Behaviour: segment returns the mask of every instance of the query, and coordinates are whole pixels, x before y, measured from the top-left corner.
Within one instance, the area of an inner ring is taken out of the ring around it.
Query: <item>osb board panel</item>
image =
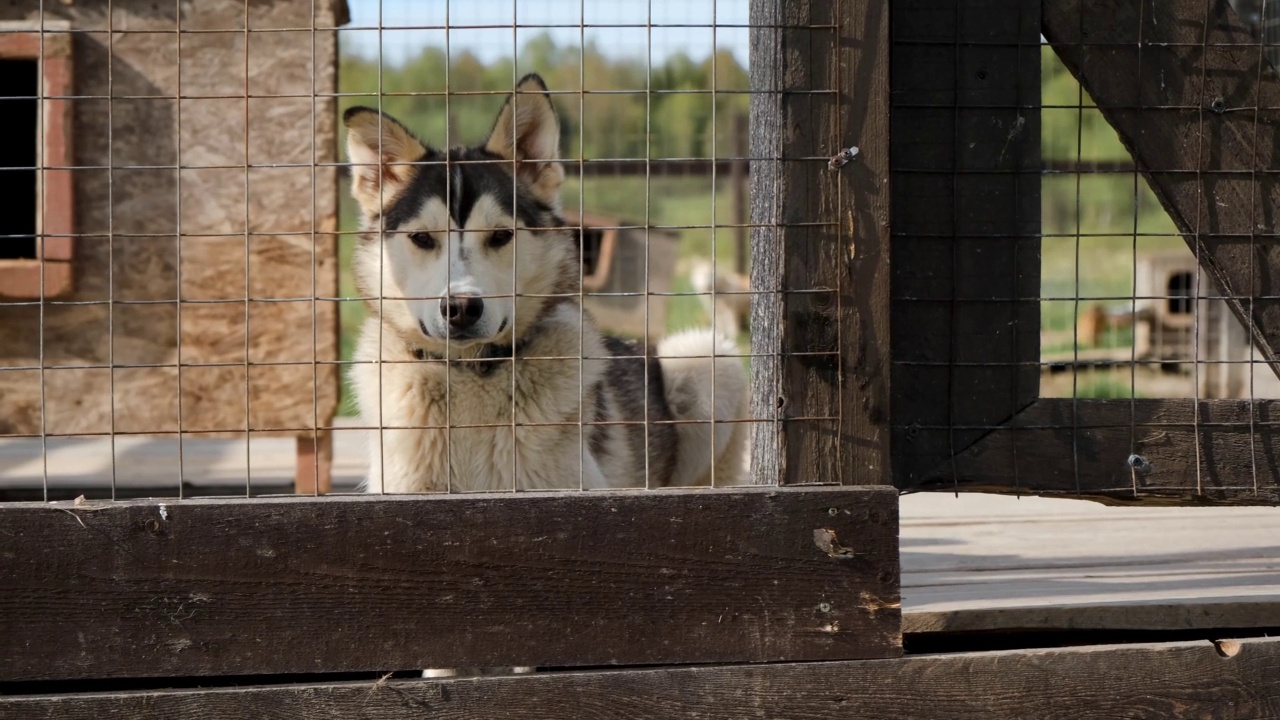
[[[1039,395],[1040,254],[1040,114],[1039,3],[999,0],[940,3],[930,0],[899,0],[893,4],[891,148],[892,178],[891,307],[892,466],[894,486],[909,490],[928,480],[928,473],[982,437],[981,427],[1003,424]]]
[[[901,654],[897,496],[893,488],[770,489],[309,498],[102,503],[0,503],[0,681],[364,671],[427,667],[607,665],[853,659]]]
[[[87,98],[73,101],[76,203],[75,294],[59,300],[98,304],[0,305],[0,367],[45,369],[0,371],[0,434],[191,431],[302,428],[329,424],[337,403],[337,306],[314,298],[337,296],[335,220],[337,184],[335,168],[313,166],[337,161],[334,100],[313,95],[336,91],[336,41],[333,31],[174,33],[174,29],[195,30],[333,27],[346,10],[342,3],[275,0],[247,4],[234,0],[171,3],[119,0],[113,3],[115,32],[74,33],[74,92]],[[106,29],[107,2],[44,3],[28,0],[0,6],[0,20],[45,21],[65,20],[76,30]]]
[[[1278,400],[1198,400],[1176,398],[1123,400],[1071,399],[1039,399],[1006,424],[936,468],[919,488],[1023,494],[1060,495],[1117,504],[1182,505],[1220,504],[1273,505],[1280,503],[1280,463],[1276,459]],[[1133,455],[1141,459],[1135,469]]]
[[[1280,718],[1280,639],[1252,639],[957,653],[847,662],[665,668],[436,680],[377,680],[268,686],[0,698],[0,719],[129,720],[194,720],[213,716],[235,720],[265,718],[407,720],[428,717],[438,720],[461,720],[483,717],[513,717],[529,720],[573,718],[699,718],[705,720],[826,720],[1005,719],[1103,717],[1161,720],[1168,718]]]

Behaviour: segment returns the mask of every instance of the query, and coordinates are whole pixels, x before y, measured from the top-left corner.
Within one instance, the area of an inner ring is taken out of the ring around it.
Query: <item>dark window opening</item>
[[[1181,272],[1171,275],[1168,284],[1168,311],[1172,314],[1190,314],[1192,310],[1192,292],[1194,280],[1193,274],[1189,272]]]
[[[0,213],[0,259],[33,259],[37,257],[37,165],[39,68],[38,61],[32,60],[0,60],[0,134],[5,140],[0,146],[0,196],[5,199],[5,212]]]
[[[593,275],[596,271],[600,260],[600,255],[603,243],[604,231],[599,229],[591,228],[584,228],[582,232],[581,247],[581,254],[584,277]]]

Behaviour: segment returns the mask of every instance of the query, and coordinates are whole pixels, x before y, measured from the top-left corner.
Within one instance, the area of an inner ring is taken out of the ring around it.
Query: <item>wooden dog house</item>
[[[243,437],[248,431],[299,437],[298,489],[325,489],[327,479],[326,439],[337,405],[338,365],[336,218],[336,27],[347,22],[346,0],[209,0],[159,4],[148,0],[82,0],[54,3],[19,0],[0,6],[3,93],[10,138],[31,137],[0,161],[20,201],[10,207],[0,278],[0,436],[197,433]]]
[[[1134,340],[1137,356],[1171,362],[1192,360],[1194,356],[1195,298],[1197,287],[1201,296],[1206,295],[1207,278],[1201,277],[1197,286],[1197,277],[1200,273],[1196,260],[1190,253],[1180,249],[1175,251],[1140,254],[1137,258],[1135,293],[1139,321],[1135,326]]]
[[[679,234],[664,230],[639,228],[621,219],[588,213],[567,212],[565,216],[568,226],[582,228],[582,245],[584,305],[604,330],[638,338],[645,338],[647,317],[648,338],[651,342],[665,336],[668,310],[677,257]]]
[[[1230,310],[1217,287],[1198,265],[1195,257],[1183,249],[1164,252],[1140,254],[1137,259],[1137,311],[1134,336],[1136,353],[1139,358],[1172,363],[1198,363],[1196,396],[1203,398],[1280,398],[1280,382],[1251,342],[1244,326]]]

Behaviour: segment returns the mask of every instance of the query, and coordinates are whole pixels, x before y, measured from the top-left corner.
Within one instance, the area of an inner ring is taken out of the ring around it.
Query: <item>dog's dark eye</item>
[[[414,232],[408,234],[408,238],[419,248],[425,250],[434,250],[437,246],[437,241],[430,233],[424,232]]]
[[[508,244],[513,238],[514,234],[512,230],[508,229],[502,229],[498,230],[494,230],[489,237],[488,242],[488,246],[492,249],[498,249]]]

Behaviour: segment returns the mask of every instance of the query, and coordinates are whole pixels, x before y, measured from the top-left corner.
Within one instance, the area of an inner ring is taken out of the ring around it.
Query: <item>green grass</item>
[[[347,192],[348,188],[344,184],[339,205],[339,228],[340,232],[338,244],[339,282],[339,295],[344,298],[358,297],[351,269],[351,261],[357,238],[353,233],[358,227],[358,211],[354,201]],[[348,363],[353,356],[356,337],[365,315],[365,309],[362,301],[348,300],[339,304],[339,339],[340,359]],[[356,416],[358,412],[346,380],[346,367],[344,364],[339,396],[338,416]]]
[[[1042,177],[1042,297],[1051,299],[1098,298],[1133,296],[1134,257],[1146,252],[1186,246],[1145,181],[1130,174],[1059,174]],[[1042,112],[1042,154],[1047,161],[1124,161],[1130,158],[1119,138],[1048,46],[1042,49],[1042,103],[1047,106]],[[1074,327],[1074,317],[1052,301],[1044,303],[1043,330],[1051,331]]]
[[[1133,343],[1133,333],[1132,328],[1116,328],[1103,333],[1098,344],[1091,346],[1071,341],[1056,342],[1043,344],[1041,350],[1043,356],[1071,353],[1074,350],[1131,348]]]
[[[626,222],[642,225],[663,226],[678,226],[680,237],[679,254],[681,258],[711,257],[713,238],[716,263],[723,267],[731,267],[735,258],[734,231],[727,226],[736,223],[732,201],[732,190],[726,177],[719,177],[714,198],[714,215],[711,177],[651,178],[648,182],[642,177],[588,177],[582,180],[571,178],[566,180],[562,194],[562,204],[565,212],[576,212],[581,206],[588,212],[619,217]]]
[[[1096,399],[1128,399],[1142,396],[1134,392],[1129,382],[1119,380],[1112,378],[1098,378],[1081,381],[1077,381],[1076,397]]]
[[[668,301],[667,314],[667,326],[669,331],[705,325],[709,323],[711,319],[697,296],[686,295],[670,297]],[[694,288],[687,277],[678,277],[673,284],[673,292],[680,293],[693,292]]]

